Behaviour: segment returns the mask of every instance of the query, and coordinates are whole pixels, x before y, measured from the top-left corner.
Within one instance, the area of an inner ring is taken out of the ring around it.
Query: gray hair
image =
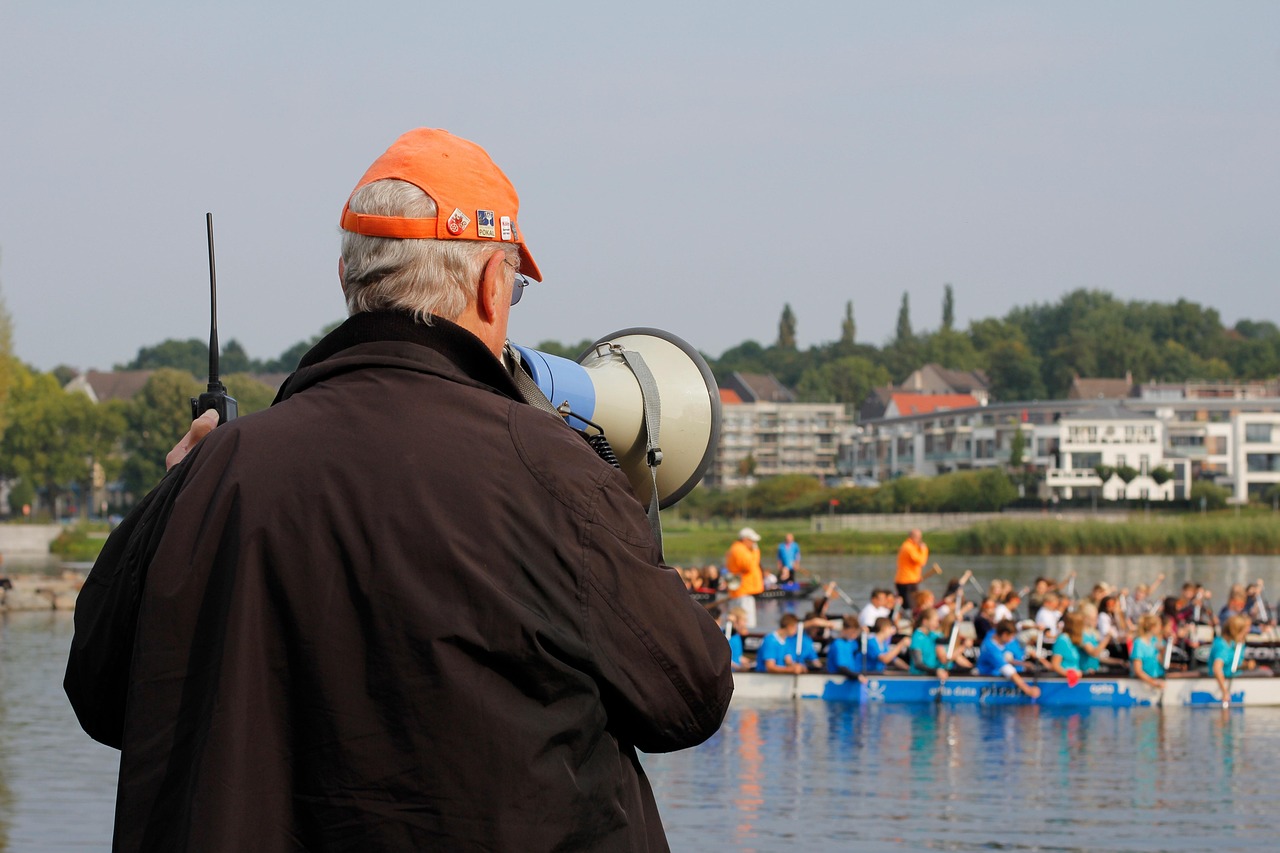
[[[342,241],[343,283],[349,314],[381,310],[407,310],[427,324],[433,314],[452,321],[457,319],[475,298],[475,286],[495,248],[504,252],[508,261],[518,266],[519,258],[517,244],[478,240],[444,239],[408,239],[373,237],[346,231]],[[435,202],[418,187],[404,181],[390,179],[373,182],[359,189],[349,200],[350,211],[375,215],[431,218],[439,215]]]

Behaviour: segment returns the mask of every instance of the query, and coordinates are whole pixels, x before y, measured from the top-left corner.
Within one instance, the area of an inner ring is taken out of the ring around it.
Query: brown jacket
[[[661,565],[643,509],[620,472],[602,463],[578,435],[551,416],[523,403],[500,363],[471,335],[444,320],[426,328],[399,314],[361,314],[349,320],[309,352],[273,407],[216,429],[111,538],[80,597],[66,687],[84,727],[98,740],[123,747],[115,840],[117,850],[335,851],[342,850],[663,850],[667,843],[636,750],[665,751],[693,746],[717,731],[732,691],[727,643],[705,611],[691,601],[676,572]]]

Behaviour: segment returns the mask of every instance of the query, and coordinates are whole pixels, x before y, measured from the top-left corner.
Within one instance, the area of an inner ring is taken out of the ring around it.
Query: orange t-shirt
[[[735,598],[758,594],[764,592],[763,575],[760,563],[760,553],[758,545],[749,544],[740,539],[735,541],[730,547],[726,555],[726,569],[741,578],[741,582],[738,588],[729,592],[729,598]]]
[[[922,570],[928,559],[929,551],[928,546],[922,543],[918,544],[913,540],[909,538],[902,545],[898,553],[897,568],[895,579],[895,584],[919,584],[922,579]]]

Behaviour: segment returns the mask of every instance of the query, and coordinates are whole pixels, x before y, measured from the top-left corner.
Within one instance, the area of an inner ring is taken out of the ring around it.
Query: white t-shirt
[[[992,620],[993,625],[1005,620],[1014,621],[1014,617],[1012,611],[1002,602],[997,604]]]
[[[890,618],[891,612],[889,609],[869,603],[860,611],[859,620],[861,626],[866,629],[871,629],[874,625],[876,620],[880,618]]]
[[[1035,619],[1036,625],[1052,634],[1057,634],[1059,625],[1062,619],[1062,614],[1060,611],[1052,610],[1046,606],[1041,608],[1037,613]]]

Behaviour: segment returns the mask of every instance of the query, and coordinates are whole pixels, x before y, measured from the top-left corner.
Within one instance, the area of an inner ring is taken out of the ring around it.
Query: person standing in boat
[[[915,599],[915,594],[923,580],[923,570],[929,559],[929,547],[925,544],[921,529],[913,529],[900,547],[897,558],[897,567],[895,577],[895,584],[898,594],[907,605],[912,605]],[[930,574],[941,574],[941,569],[935,564]]]
[[[167,477],[111,535],[79,597],[65,687],[87,733],[121,750],[113,850],[144,851],[667,850],[666,836],[638,754],[693,747],[718,731],[733,691],[728,644],[662,557],[646,514],[622,471],[604,462],[564,421],[523,395],[506,340],[509,316],[530,278],[542,280],[518,224],[515,188],[482,148],[444,131],[424,128],[405,133],[367,170],[343,207],[339,277],[350,317],[308,351],[270,408],[217,426],[217,412],[205,412],[171,454]],[[287,196],[299,188],[277,174],[269,190]]]
[[[798,583],[798,573],[800,569],[800,547],[792,533],[787,533],[783,542],[779,544],[777,551],[778,580],[780,584]]]
[[[729,597],[733,606],[742,609],[746,615],[748,627],[754,629],[757,625],[755,596],[765,591],[759,544],[761,536],[750,527],[745,527],[740,530],[738,537],[730,547],[725,558],[726,570],[729,574]]]

